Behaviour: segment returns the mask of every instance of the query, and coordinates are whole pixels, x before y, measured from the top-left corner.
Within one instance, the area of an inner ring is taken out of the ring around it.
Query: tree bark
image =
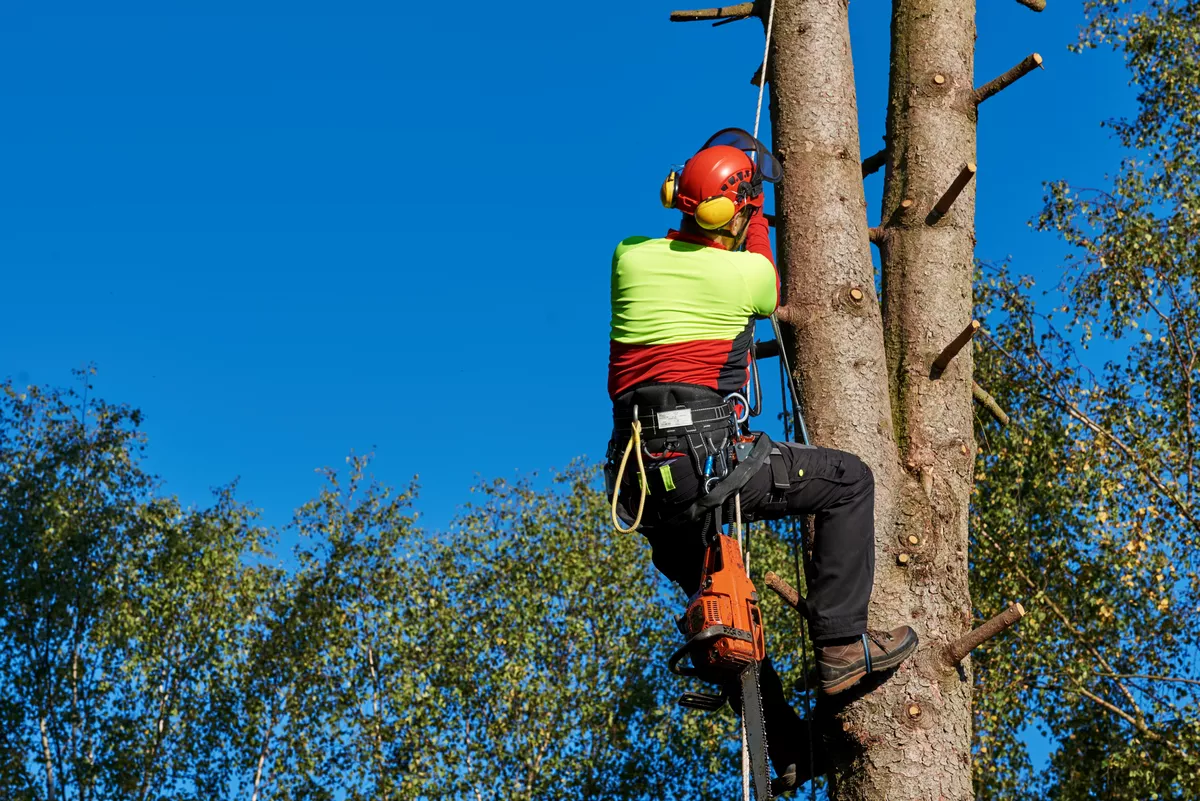
[[[975,110],[973,78],[974,3],[967,0],[894,0],[883,222],[874,238],[881,251],[883,300],[877,300],[864,198],[847,11],[845,0],[776,0],[772,81],[773,136],[785,173],[777,192],[778,244],[785,277],[789,349],[815,443],[858,453],[875,471],[877,569],[870,613],[873,628],[912,624],[922,638],[919,652],[881,685],[835,705],[826,701],[818,718],[831,756],[832,799],[969,799],[972,795],[970,755],[971,726],[969,658],[958,671],[948,671],[940,655],[971,623],[967,573],[967,515],[974,454],[970,347],[955,356],[935,381],[930,372],[935,359],[972,318],[974,180],[965,184],[942,215],[933,209],[968,164],[975,163]]]

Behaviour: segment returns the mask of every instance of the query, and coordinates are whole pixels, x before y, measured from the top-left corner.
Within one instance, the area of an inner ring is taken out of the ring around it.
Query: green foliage
[[[259,548],[265,535],[225,490],[210,511],[183,511],[173,499],[153,497],[154,482],[139,466],[143,444],[136,410],[86,401],[73,391],[20,390],[7,383],[0,386],[0,689],[0,722],[0,785],[11,798],[208,798],[221,791],[228,769],[222,729],[210,695],[226,681],[260,571],[243,563],[242,556]]]
[[[224,488],[209,509],[181,509],[141,467],[144,445],[138,412],[64,391],[3,385],[0,414],[0,797],[18,799],[490,799],[687,799],[734,794],[739,787],[737,724],[732,714],[683,713],[673,702],[683,683],[666,672],[665,658],[679,643],[673,624],[682,596],[656,575],[641,537],[612,535],[593,470],[576,463],[541,489],[529,481],[484,483],[448,533],[433,535],[417,527],[415,485],[398,492],[369,478],[367,458],[352,456],[343,472],[326,471],[321,493],[297,510],[289,533],[298,542],[287,570],[267,549],[277,539]],[[761,551],[788,560],[786,548],[764,539]]]
[[[972,586],[976,607],[993,613],[1010,600],[1023,599],[1029,611],[1017,636],[985,648],[976,660],[977,788],[980,799],[1042,795],[1056,799],[1190,798],[1200,794],[1200,557],[1196,548],[1200,511],[1196,506],[1196,385],[1200,340],[1200,255],[1197,251],[1200,123],[1200,4],[1193,2],[1091,2],[1083,47],[1109,44],[1124,52],[1139,94],[1139,115],[1109,124],[1131,153],[1104,191],[1053,183],[1037,225],[1062,237],[1072,248],[1052,311],[1033,301],[1032,281],[1013,276],[1006,264],[986,269],[976,295],[993,340],[976,352],[979,380],[1014,416],[1014,425],[1002,431],[983,419],[976,425],[980,448],[973,516]],[[1035,778],[1019,734],[1035,720],[1057,745],[1047,775]]]

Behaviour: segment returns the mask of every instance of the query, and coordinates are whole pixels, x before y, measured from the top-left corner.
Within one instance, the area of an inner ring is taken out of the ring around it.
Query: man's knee
[[[857,455],[847,452],[844,457],[846,461],[845,468],[846,477],[853,477],[851,484],[858,494],[874,493],[875,480],[872,469]]]

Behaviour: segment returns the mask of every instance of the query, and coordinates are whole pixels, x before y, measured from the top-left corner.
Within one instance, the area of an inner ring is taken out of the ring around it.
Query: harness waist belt
[[[714,406],[709,402],[696,402],[694,403],[678,403],[672,408],[652,408],[647,415],[640,410],[637,418],[641,421],[643,437],[649,438],[681,434],[698,430],[708,430],[714,427],[713,423],[728,424],[735,413],[733,404],[723,403]],[[631,430],[632,416],[615,416],[614,421],[614,433],[625,434]]]

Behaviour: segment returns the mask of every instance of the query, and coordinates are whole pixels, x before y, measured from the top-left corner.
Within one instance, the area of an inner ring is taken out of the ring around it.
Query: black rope
[[[801,412],[797,389],[791,377],[791,369],[788,361],[781,330],[777,317],[773,313],[770,318],[779,349],[779,356],[782,380],[781,392],[784,400],[784,414],[786,422],[786,401],[790,391],[794,429],[799,435],[801,444],[808,445],[810,441],[806,425]],[[785,438],[790,442],[790,435],[787,435],[787,427],[785,421]]]
[[[797,400],[797,395],[788,370],[778,323],[772,315],[772,321],[780,351],[780,363],[782,418],[785,441],[791,441],[791,429],[787,413],[788,389],[791,388],[792,410],[796,428],[802,435],[804,444],[809,444],[807,433]],[[806,620],[801,616],[800,630],[801,638],[802,678],[805,702],[805,719],[808,736],[808,743],[810,798],[815,801],[816,797],[816,784],[814,747],[807,653]],[[796,590],[801,588],[802,569],[799,530],[795,516],[790,516],[789,524],[796,579]]]

